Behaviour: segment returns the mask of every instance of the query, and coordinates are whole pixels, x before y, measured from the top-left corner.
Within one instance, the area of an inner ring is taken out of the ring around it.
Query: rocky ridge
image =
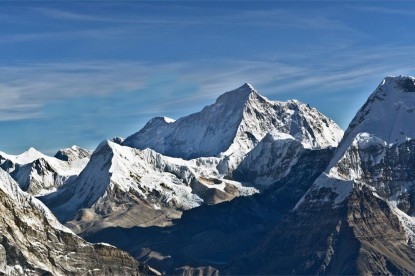
[[[39,201],[30,195],[20,190],[17,183],[5,172],[0,168],[0,208],[2,215],[0,222],[0,271],[8,275],[34,275],[43,274],[64,275],[73,274],[106,275],[120,274],[125,275],[139,275],[143,273],[153,273],[151,269],[140,264],[126,253],[111,246],[102,244],[92,244],[85,241],[60,224],[50,211]]]

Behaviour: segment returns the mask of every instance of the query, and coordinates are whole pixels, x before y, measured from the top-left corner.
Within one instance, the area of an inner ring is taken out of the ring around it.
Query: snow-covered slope
[[[176,121],[163,117],[157,117],[149,121],[143,129],[124,140],[124,145],[141,149],[150,148],[165,155],[187,159],[216,156],[226,158],[230,169],[234,169],[248,152],[254,148],[269,132],[276,131],[290,135],[303,144],[304,148],[317,148],[336,147],[344,133],[334,122],[323,115],[314,108],[294,100],[285,102],[271,101],[258,94],[250,84],[245,84],[239,88],[226,93],[219,97],[214,104],[206,107],[200,112],[181,118]]]
[[[18,164],[22,165],[30,163],[34,161],[43,157],[44,156],[43,154],[32,147],[26,151],[19,155],[10,155],[3,152],[0,152],[2,162],[8,160],[14,164]]]
[[[10,155],[0,152],[0,167],[9,173],[19,184],[22,189],[36,196],[50,193],[66,183],[81,172],[88,162],[91,154],[90,152],[79,147],[73,146],[72,148],[61,150],[56,154],[57,158],[44,155],[33,148],[19,155]]]
[[[410,123],[415,120],[415,79],[411,77],[399,76],[397,77],[386,77],[368,99],[351,122],[338,148],[334,157],[323,175],[317,179],[314,188],[327,187],[332,188],[338,195],[336,203],[342,202],[351,192],[356,183],[364,183],[376,186],[385,185],[385,181],[399,181],[404,175],[393,173],[386,177],[384,172],[388,170],[397,171],[403,166],[408,166],[408,161],[403,162],[403,157],[398,148],[405,147],[405,143],[415,139],[415,130]],[[392,161],[386,158],[395,159],[395,167],[390,168]],[[377,171],[371,171],[374,167],[385,167]],[[409,148],[407,154],[415,154]],[[390,150],[395,148],[395,154]],[[409,180],[415,182],[415,178]]]
[[[109,274],[136,275],[145,268],[141,266],[128,254],[113,247],[101,244],[90,244],[85,241],[60,224],[54,216],[41,202],[30,195],[20,190],[17,183],[4,171],[0,168],[0,210],[1,214],[0,227],[0,273],[7,275],[70,275],[74,274],[85,275],[105,275]]]
[[[239,180],[252,183],[261,186],[265,188],[287,176],[290,172],[291,168],[297,163],[302,153],[306,150],[302,144],[293,137],[291,135],[274,131],[266,135],[253,150],[249,152],[238,166],[233,173],[233,177]]]
[[[140,150],[120,145],[110,141],[104,141],[96,150],[87,166],[77,178],[64,187],[42,199],[62,221],[73,219],[77,213],[79,222],[71,222],[75,224],[81,224],[87,221],[90,228],[92,220],[100,227],[111,225],[125,226],[144,225],[163,225],[179,215],[181,210],[185,210],[205,204],[211,204],[234,198],[235,196],[250,195],[258,191],[254,188],[244,187],[238,182],[223,179],[219,171],[223,162],[218,158],[199,158],[191,160],[186,160],[164,156],[150,149]]]

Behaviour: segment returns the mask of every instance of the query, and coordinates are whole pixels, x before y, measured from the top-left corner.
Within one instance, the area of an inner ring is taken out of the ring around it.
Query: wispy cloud
[[[163,63],[150,63],[111,61],[88,61],[72,63],[41,63],[19,64],[0,67],[0,96],[2,100],[0,107],[0,120],[19,120],[41,115],[42,108],[46,103],[90,95],[103,96],[132,91],[140,91],[136,96],[146,100],[146,91],[154,91],[157,86],[162,87],[152,97],[159,100],[156,106],[152,105],[139,107],[141,113],[168,112],[192,104],[208,103],[222,93],[236,88],[246,82],[251,82],[265,94],[275,99],[280,95],[293,95],[293,97],[306,97],[308,90],[315,97],[333,94],[355,87],[361,87],[369,79],[381,80],[385,75],[408,74],[415,72],[415,67],[411,62],[415,57],[415,47],[390,45],[374,49],[345,51],[329,57],[322,61],[318,55],[313,58],[304,54],[309,60],[304,64],[282,61],[276,56],[270,59],[223,60],[199,63],[195,61]],[[187,95],[182,91],[173,90],[177,87],[188,87]],[[161,84],[166,76],[165,84]],[[296,58],[300,58],[297,53]]]
[[[52,41],[69,41],[78,40],[84,43],[93,43],[97,41],[110,41],[115,44],[118,40],[136,37],[153,37],[161,31],[164,35],[174,34],[183,35],[181,31],[191,27],[204,29],[208,26],[225,27],[254,27],[278,29],[285,30],[289,29],[310,31],[347,32],[356,36],[362,34],[341,21],[330,17],[328,13],[310,12],[306,11],[280,8],[243,10],[233,9],[206,9],[204,13],[200,14],[201,8],[197,9],[184,15],[178,11],[185,8],[173,6],[166,10],[166,14],[154,13],[142,13],[137,7],[119,14],[111,12],[112,10],[108,8],[95,12],[90,10],[82,12],[78,9],[69,9],[46,7],[35,7],[23,9],[25,16],[14,16],[5,15],[4,22],[8,24],[24,24],[35,27],[19,32],[0,32],[0,45],[3,44]],[[54,28],[44,28],[45,24],[48,24]]]
[[[352,30],[349,26],[338,20],[331,18],[324,14],[320,13],[312,13],[305,11],[279,8],[269,9],[254,9],[250,10],[226,9],[214,9],[204,8],[203,15],[199,14],[201,9],[194,9],[194,13],[191,12],[185,16],[178,9],[183,10],[185,7],[176,7],[172,6],[166,9],[170,11],[163,15],[141,13],[137,10],[133,9],[130,13],[125,13],[118,15],[107,11],[104,13],[85,13],[53,8],[33,8],[33,11],[38,13],[42,16],[48,17],[55,20],[66,20],[84,22],[109,23],[120,23],[140,25],[166,25],[171,26],[202,25],[206,24],[215,25],[222,25],[226,24],[235,25],[269,26],[300,29],[339,30]]]
[[[107,21],[106,17],[95,16],[84,14],[67,11],[58,9],[50,8],[34,8],[34,10],[46,16],[57,19],[64,20],[85,21]]]

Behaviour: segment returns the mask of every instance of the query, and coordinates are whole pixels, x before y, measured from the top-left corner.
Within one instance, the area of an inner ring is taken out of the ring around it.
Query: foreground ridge
[[[144,273],[151,273],[150,269],[141,265],[126,253],[111,246],[102,244],[91,244],[85,241],[60,224],[48,209],[39,201],[28,194],[21,191],[17,184],[7,173],[0,169],[0,209],[2,216],[0,223],[0,271],[8,275],[35,274],[49,273],[54,275],[81,274],[101,275],[110,274],[137,275]]]

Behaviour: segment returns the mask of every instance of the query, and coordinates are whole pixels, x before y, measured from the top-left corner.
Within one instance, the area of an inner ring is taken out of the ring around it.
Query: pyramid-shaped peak
[[[415,79],[410,76],[404,76],[392,76],[384,78],[375,91],[371,94],[366,102],[359,110],[349,125],[334,158],[329,166],[334,167],[353,143],[357,143],[360,145],[371,143],[379,144],[379,139],[388,144],[399,144],[415,138],[415,130],[409,122],[415,121]]]
[[[30,147],[27,151],[27,152],[32,153],[37,153],[40,152],[33,147]]]
[[[32,160],[28,162],[30,162],[34,161],[36,159],[40,158],[44,156],[41,152],[32,147],[31,147],[26,151],[17,156],[16,157],[22,161]]]
[[[252,149],[269,132],[274,129],[289,134],[303,142],[306,147],[315,148],[324,148],[328,146],[336,146],[343,133],[336,124],[314,109],[305,108],[303,103],[295,101],[287,102],[271,101],[260,95],[250,84],[246,83],[238,88],[227,92],[218,97],[215,103],[204,108],[199,112],[180,118],[173,123],[166,123],[164,119],[152,119],[138,132],[124,140],[123,145],[140,149],[150,148],[165,155],[187,159],[202,157],[214,157],[230,155],[236,160]]]
[[[254,87],[250,84],[249,83],[245,83],[239,88],[237,89],[250,89],[252,91],[256,91]]]
[[[229,103],[233,105],[237,103],[244,103],[249,99],[252,94],[258,95],[257,91],[253,88],[253,86],[247,83],[246,83],[234,90],[226,92],[217,98],[216,103]]]

